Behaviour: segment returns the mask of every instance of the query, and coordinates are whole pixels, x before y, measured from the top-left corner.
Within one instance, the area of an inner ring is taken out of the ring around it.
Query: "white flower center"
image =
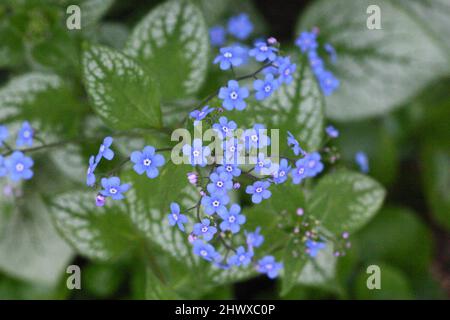
[[[286,76],[290,74],[290,69],[286,69],[284,72],[284,76],[285,74]]]
[[[200,252],[201,256],[206,257],[208,254],[206,250],[201,250]]]
[[[232,100],[236,100],[238,98],[238,94],[234,91],[230,93],[230,97]]]
[[[231,58],[233,57],[231,56],[233,56],[231,52],[226,52],[224,55],[224,57],[228,59]]]
[[[15,167],[17,172],[22,172],[24,169],[24,165],[21,163],[17,163]]]
[[[230,146],[229,150],[232,152],[234,152],[236,150],[235,146]]]
[[[226,171],[228,172],[232,172],[233,169],[232,166],[226,166]]]
[[[234,223],[236,220],[237,219],[233,216],[230,216],[228,220],[230,223]]]
[[[224,183],[222,181],[218,181],[216,184],[217,186],[221,188],[222,186],[223,188]]]
[[[214,203],[212,203],[214,207],[218,207],[220,204],[220,202],[216,200],[214,201],[212,202]]]
[[[117,193],[119,191],[117,189],[113,187],[114,188],[110,188],[110,190],[109,190],[112,195],[113,193],[113,195]]]
[[[206,233],[208,231],[208,227],[207,226],[203,226],[205,227],[202,227],[201,231],[203,232],[201,233]]]
[[[197,150],[194,150],[192,153],[194,157],[198,157],[200,154],[201,153]]]
[[[265,166],[264,165],[264,162],[260,161],[259,163],[258,161],[258,166],[261,167]]]
[[[298,171],[299,174],[303,174],[304,172],[304,168],[300,168]]]
[[[225,133],[227,133],[229,129],[227,128],[229,127],[223,126],[222,129]]]
[[[251,138],[252,141],[257,142],[258,140],[258,136],[256,135],[252,135]]]
[[[284,177],[285,175],[285,171],[280,171],[279,174],[280,177]]]
[[[241,261],[244,261],[246,257],[244,256],[246,255],[240,255],[239,260],[239,261],[243,262]]]
[[[271,91],[271,87],[272,86],[268,85],[264,87],[264,90],[267,94],[268,93]]]
[[[105,150],[105,146],[103,145],[101,145],[100,150],[100,152],[104,152]]]
[[[271,270],[273,267],[273,265],[271,264],[267,264],[266,267],[267,270]]]
[[[266,52],[268,49],[269,48],[265,45],[264,45],[260,47],[260,50],[264,52]]]
[[[259,188],[256,188],[256,191],[257,193],[261,193],[263,189],[261,187],[257,187]]]
[[[25,138],[29,138],[31,135],[31,133],[27,130],[28,131],[24,131],[23,135]]]
[[[314,167],[316,162],[312,160],[313,161],[309,161],[309,163],[308,163],[310,168]]]
[[[143,162],[144,166],[150,166],[152,162],[150,159],[145,159]]]
[[[178,219],[178,215],[174,213],[173,212],[172,216],[175,221],[179,220]]]

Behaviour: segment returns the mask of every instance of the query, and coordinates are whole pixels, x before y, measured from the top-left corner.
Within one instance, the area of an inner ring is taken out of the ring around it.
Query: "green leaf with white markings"
[[[147,74],[155,74],[161,86],[162,97],[165,102],[194,95],[204,82],[209,61],[208,51],[209,47],[209,35],[201,11],[187,0],[173,0],[160,5],[152,10],[134,29],[125,50],[126,53],[141,62]]]
[[[450,9],[450,3],[445,0],[430,1],[364,0],[345,0],[335,1],[324,0],[315,2],[301,15],[296,34],[316,26],[320,28],[319,39],[321,43],[330,43],[336,48],[338,59],[336,64],[326,63],[327,68],[331,69],[340,80],[341,86],[337,91],[327,98],[327,114],[333,119],[345,121],[354,120],[381,115],[403,104],[417,92],[433,80],[450,73],[450,54],[448,43],[438,40],[445,37],[445,33],[439,33],[450,28],[448,16]],[[367,25],[373,18],[373,13],[365,14],[370,5],[379,6],[381,19],[381,29],[370,30]]]
[[[83,63],[84,78],[87,90],[95,110],[106,123],[113,128],[117,129],[148,128],[150,127],[157,128],[161,126],[161,116],[159,87],[157,83],[150,75],[145,73],[141,66],[131,58],[121,53],[102,46],[91,46],[84,52]]]
[[[283,85],[269,98],[261,102],[256,102],[255,105],[249,105],[250,111],[255,117],[257,122],[264,123],[267,128],[277,128],[282,129],[280,136],[280,141],[286,141],[287,131],[289,131],[299,140],[302,147],[309,151],[315,151],[321,144],[323,134],[324,116],[324,101],[314,77],[305,61],[305,56],[297,60],[291,59],[298,65],[292,83]],[[255,120],[252,116],[250,121],[254,122]]]
[[[13,201],[3,198],[0,204],[0,270],[14,277],[34,283],[50,286],[55,286],[73,255],[73,251],[60,237],[54,227],[46,207],[38,194],[28,194],[27,192],[26,197]],[[0,182],[0,186],[3,190],[4,185]]]
[[[338,235],[345,231],[353,233],[367,223],[376,213],[382,204],[385,195],[385,191],[381,185],[371,178],[362,174],[353,172],[346,170],[341,170],[332,173],[320,179],[311,196],[307,203],[308,211],[314,217],[321,222],[321,226]]]
[[[75,98],[72,92],[72,88],[59,76],[53,74],[32,72],[11,79],[4,87],[0,89],[0,123],[7,123],[21,121],[28,119],[35,127],[41,131],[50,131],[54,134],[65,135],[69,136],[78,133],[78,127],[83,108]]]

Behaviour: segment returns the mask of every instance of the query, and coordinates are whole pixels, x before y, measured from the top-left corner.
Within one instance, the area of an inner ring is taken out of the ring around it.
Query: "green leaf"
[[[82,30],[90,27],[98,23],[103,16],[110,8],[113,4],[115,0],[85,0],[81,2],[80,7],[82,17],[81,20],[82,26]]]
[[[283,261],[284,268],[282,280],[281,296],[285,296],[297,283],[300,277],[302,271],[308,261],[308,257],[305,251],[305,247],[304,242],[297,238],[292,238],[287,244],[284,250]]]
[[[123,202],[108,203],[105,207],[99,208],[95,206],[95,193],[90,192],[73,191],[57,196],[50,200],[52,216],[57,228],[68,242],[81,254],[92,259],[103,261],[115,259],[137,246],[143,240],[132,224],[129,217],[127,204]]]
[[[367,288],[367,280],[370,275],[363,270],[356,278],[355,283],[355,295],[356,299],[371,300],[383,300],[414,299],[414,295],[408,278],[399,270],[389,265],[384,264],[380,265],[381,277],[381,289],[375,289],[371,290]]]
[[[151,11],[135,28],[132,33],[125,51],[129,55],[135,58],[141,62],[147,74],[155,74],[161,86],[162,97],[164,101],[173,100],[193,95],[198,91],[205,79],[207,68],[209,64],[209,35],[201,11],[187,0],[173,0],[160,5]]]
[[[78,127],[83,108],[74,97],[71,87],[63,81],[61,77],[52,74],[32,72],[11,79],[4,87],[0,89],[0,122],[5,123],[28,119],[40,131],[48,131],[54,134],[69,136],[74,134],[78,134]]]
[[[12,19],[8,19],[2,15],[0,11],[0,16],[2,20],[0,23],[0,38],[2,41],[0,48],[0,68],[11,67],[15,67],[20,65],[25,59],[25,51],[20,32],[14,27]]]
[[[106,123],[113,128],[122,130],[136,128],[161,127],[161,116],[159,90],[157,83],[150,75],[145,74],[141,66],[128,56],[108,48],[101,46],[92,46],[84,52],[83,61],[84,76],[87,90],[95,110]]]
[[[297,70],[294,75],[294,79],[292,83],[288,85],[283,85],[274,93],[272,97],[254,105],[249,105],[252,115],[256,116],[250,120],[253,122],[260,122],[265,124],[267,128],[281,129],[280,141],[285,142],[289,130],[300,142],[303,148],[309,151],[314,151],[318,149],[321,144],[323,134],[324,116],[324,101],[313,75],[305,62],[304,57],[297,62]]]
[[[345,231],[352,233],[359,229],[373,217],[382,204],[385,194],[383,187],[377,182],[367,176],[346,170],[340,170],[322,177],[313,191],[311,197],[307,203],[308,209],[307,211],[318,220],[324,228],[338,235]]]
[[[355,120],[384,114],[405,102],[429,82],[450,73],[450,51],[439,38],[445,38],[445,32],[437,36],[435,30],[446,30],[450,28],[445,12],[449,12],[450,5],[447,0],[427,1],[351,0],[333,1],[324,0],[316,2],[302,14],[296,34],[316,26],[320,28],[320,42],[333,44],[338,54],[338,61],[334,66],[326,62],[326,67],[332,70],[340,80],[341,86],[335,93],[327,98],[327,114],[332,118],[338,120]],[[370,30],[365,26],[369,15],[364,13],[370,5],[379,5],[381,12],[382,30]],[[413,11],[422,13],[411,15]],[[432,18],[439,15],[438,19]],[[421,12],[421,8],[427,9]]]
[[[378,215],[364,228],[358,234],[356,240],[364,250],[361,250],[359,256],[367,263],[373,263],[377,261],[386,261],[391,265],[402,269],[406,273],[411,276],[421,276],[426,273],[430,266],[433,256],[433,248],[432,235],[429,229],[420,220],[414,212],[404,208],[391,207],[381,209]]]
[[[439,143],[434,139],[428,139],[422,148],[421,157],[422,158],[423,176],[425,191],[428,203],[432,210],[433,216],[440,225],[450,231],[450,197],[449,193],[450,187],[450,146],[447,135],[442,139],[447,139],[447,141],[443,143]]]
[[[29,194],[27,193],[25,197],[18,199],[14,202],[5,198],[0,203],[0,269],[4,272],[12,276],[34,283],[46,286],[55,286],[66,268],[73,255],[71,248],[61,239],[52,224],[51,219],[43,202],[37,194]]]

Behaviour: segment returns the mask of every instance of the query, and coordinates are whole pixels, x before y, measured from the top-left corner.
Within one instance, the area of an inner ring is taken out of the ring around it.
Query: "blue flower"
[[[210,241],[213,237],[216,232],[217,232],[217,228],[213,226],[210,226],[210,220],[208,219],[203,219],[200,223],[196,223],[193,228],[193,233],[197,236],[203,236],[204,241]]]
[[[269,146],[271,142],[269,137],[266,135],[267,131],[267,129],[265,129],[264,125],[260,124],[255,124],[253,128],[254,129],[247,129],[243,134],[243,138],[245,142],[246,149],[248,150],[252,148],[258,149],[267,146]]]
[[[95,156],[91,156],[89,160],[89,166],[87,171],[86,180],[86,184],[91,187],[95,184],[96,180],[96,178],[94,174],[96,168],[98,164],[95,160]]]
[[[235,37],[240,40],[244,40],[247,39],[252,32],[253,30],[253,25],[250,20],[247,14],[242,13],[236,16],[231,17],[228,22],[228,32]]]
[[[116,177],[112,177],[110,178],[102,178],[101,182],[103,189],[103,190],[99,192],[104,196],[106,197],[110,197],[114,200],[120,200],[124,199],[124,195],[121,193],[123,193],[127,192],[130,188],[130,184],[121,184],[120,178]]]
[[[0,146],[2,146],[4,141],[9,137],[9,132],[6,126],[4,126],[0,125]]]
[[[272,166],[272,162],[270,158],[266,158],[266,157],[263,153],[259,153],[256,159],[256,163],[254,169],[254,171],[258,174],[267,174],[269,170]]]
[[[23,146],[27,146],[31,147],[33,144],[33,139],[34,131],[32,127],[30,126],[29,122],[26,121],[22,123],[22,127],[19,131],[18,136],[16,142],[16,146],[19,147]]]
[[[280,83],[285,82],[283,83],[290,84],[293,80],[293,74],[295,73],[296,69],[296,64],[292,63],[291,62],[289,57],[281,57],[277,60],[279,79]]]
[[[261,228],[259,227],[258,226],[254,232],[249,232],[245,231],[246,238],[246,242],[249,249],[249,250],[253,250],[253,248],[256,248],[261,246],[264,241],[264,235],[263,237],[260,233]]]
[[[316,51],[309,51],[308,53],[309,63],[314,74],[318,77],[325,71],[324,67],[324,63],[322,59],[317,53]]]
[[[300,48],[302,52],[305,52],[316,49],[318,45],[316,40],[317,36],[314,32],[308,32],[304,31],[300,35],[296,40],[295,44]]]
[[[193,244],[193,253],[208,261],[212,262],[217,261],[220,257],[220,255],[218,254],[213,246],[200,240],[196,240]]]
[[[7,175],[8,171],[5,165],[5,162],[3,156],[0,155],[0,177],[3,177]]]
[[[188,223],[188,218],[183,214],[180,213],[180,208],[178,204],[174,202],[173,201],[170,205],[170,209],[171,211],[168,215],[169,226],[173,226],[177,225],[180,230],[184,232],[185,231],[184,224]]]
[[[141,175],[145,172],[148,178],[154,178],[158,176],[159,172],[158,167],[164,166],[165,160],[163,156],[155,153],[155,148],[152,146],[146,146],[142,152],[138,151],[131,152],[130,160],[135,164],[133,167],[134,171],[138,174]]]
[[[288,131],[287,143],[289,147],[291,147],[292,150],[297,157],[300,154],[305,154],[304,150],[301,148],[299,143],[292,134],[292,133]]]
[[[202,120],[210,113],[215,109],[213,108],[211,108],[207,105],[208,106],[204,106],[201,110],[195,110],[191,112],[190,111],[190,116],[193,120],[194,118],[194,126],[198,125],[198,122]]]
[[[318,152],[314,152],[314,153],[307,154],[303,160],[305,161],[307,168],[307,173],[308,177],[313,177],[323,171],[324,167],[323,163],[321,161],[321,157],[319,153]]]
[[[260,203],[263,199],[267,199],[271,197],[271,191],[267,190],[270,186],[270,182],[266,181],[256,181],[253,185],[247,186],[246,191],[247,194],[251,194],[252,196],[252,202],[256,204]]]
[[[235,46],[231,47],[225,47],[220,49],[220,54],[215,58],[213,63],[216,64],[220,63],[220,66],[219,64],[221,70],[227,70],[231,68],[232,67],[237,67],[241,65],[244,61],[243,59],[243,55],[245,51],[244,49],[238,46]]]
[[[209,33],[211,44],[212,45],[218,47],[218,46],[222,46],[225,42],[226,32],[225,28],[219,25],[215,26],[214,26],[209,29]]]
[[[227,87],[221,87],[219,93],[218,97],[224,102],[222,104],[225,109],[230,110],[236,109],[240,111],[246,107],[246,102],[243,100],[248,97],[249,93],[248,89],[244,87],[242,88],[239,87],[239,83],[235,80],[230,80]]]
[[[316,257],[318,253],[322,248],[323,250],[326,246],[326,244],[325,243],[314,241],[309,239],[307,240],[306,241],[306,248],[307,246],[306,252],[312,257]]]
[[[224,159],[223,163],[228,164],[237,164],[239,161],[239,157],[242,153],[244,146],[240,140],[232,137],[227,139],[223,142],[224,154]]]
[[[273,174],[273,179],[276,184],[280,184],[285,182],[291,169],[291,167],[286,159],[281,159],[280,164],[277,171]]]
[[[220,227],[222,231],[225,231],[230,230],[233,234],[239,232],[240,228],[240,225],[244,224],[246,222],[246,218],[244,215],[240,214],[241,208],[238,204],[233,204],[228,211],[226,210],[218,215],[224,220],[220,223]]]
[[[331,125],[330,125],[326,127],[326,131],[327,135],[331,138],[337,138],[339,136],[339,132],[336,128]]]
[[[184,155],[189,157],[189,160],[192,166],[198,165],[202,167],[206,166],[207,164],[207,158],[210,154],[211,150],[208,146],[203,147],[202,145],[202,141],[199,139],[194,139],[193,142],[192,146],[187,144],[183,146],[182,150]]]
[[[325,96],[329,96],[330,95],[339,87],[340,83],[338,79],[334,76],[334,74],[329,71],[325,71],[321,73],[319,77],[318,76],[320,86]]]
[[[216,169],[216,172],[219,173],[225,172],[235,177],[239,177],[241,174],[241,170],[237,165],[231,164],[226,164],[222,166],[221,166]]]
[[[251,251],[246,252],[243,246],[239,246],[241,247],[238,247],[235,254],[228,259],[228,263],[231,265],[240,266],[248,266],[250,263],[253,256],[253,252]]]
[[[207,185],[207,189],[210,194],[226,194],[227,190],[231,190],[233,186],[231,175],[225,172],[219,173],[213,172],[209,177],[211,182]]]
[[[229,202],[229,197],[225,194],[213,194],[210,196],[204,196],[201,201],[201,204],[204,208],[205,212],[207,215],[211,215],[215,213],[220,214],[227,212],[227,210],[226,206]]]
[[[335,49],[331,44],[327,43],[324,46],[325,50],[328,54],[330,58],[331,63],[336,63],[337,59],[337,54]]]
[[[296,161],[296,168],[292,169],[291,172],[292,181],[294,184],[298,184],[302,182],[302,180],[308,177],[308,167],[305,158],[303,158]]]
[[[100,146],[98,154],[96,157],[96,161],[97,163],[103,158],[107,159],[108,160],[112,160],[114,157],[114,153],[110,148],[113,142],[113,138],[111,137],[106,137],[103,142]]]
[[[266,256],[264,257],[258,261],[256,268],[258,272],[267,274],[267,275],[270,279],[274,279],[278,276],[278,272],[283,268],[283,264],[281,263],[276,262],[274,257],[272,256]]]
[[[254,81],[254,88],[256,91],[255,96],[257,100],[263,100],[271,96],[274,91],[278,88],[279,84],[272,74],[268,74],[265,76],[265,80],[262,80],[258,79]]]
[[[355,154],[355,161],[356,163],[359,167],[360,171],[364,173],[368,173],[369,169],[369,165],[368,158],[365,152],[360,151]]]
[[[28,180],[32,178],[34,174],[31,169],[34,165],[34,161],[29,157],[25,156],[22,152],[18,151],[14,151],[12,155],[4,160],[4,163],[7,170],[12,181],[17,181],[22,180]]]
[[[254,57],[257,61],[261,62],[267,60],[271,61],[275,61],[277,58],[277,49],[268,45],[266,42],[257,42],[254,48],[249,51],[249,56]]]
[[[223,116],[219,118],[219,123],[215,123],[212,127],[215,131],[219,133],[219,136],[223,139],[226,137],[231,136],[233,135],[233,131],[237,128],[237,124],[233,121],[228,121],[228,119],[224,116]]]

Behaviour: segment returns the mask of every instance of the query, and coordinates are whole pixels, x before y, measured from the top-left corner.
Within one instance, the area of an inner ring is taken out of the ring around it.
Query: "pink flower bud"
[[[276,42],[278,42],[276,38],[272,37],[269,37],[267,41],[269,45],[274,45],[278,43]]]
[[[99,207],[103,207],[105,204],[106,200],[104,196],[100,194],[99,193],[96,197],[96,206]]]
[[[303,208],[298,208],[296,212],[298,216],[301,216],[305,213],[304,212]]]
[[[240,183],[236,182],[235,184],[234,182],[233,189],[235,189],[236,190],[240,188],[241,187]]]

